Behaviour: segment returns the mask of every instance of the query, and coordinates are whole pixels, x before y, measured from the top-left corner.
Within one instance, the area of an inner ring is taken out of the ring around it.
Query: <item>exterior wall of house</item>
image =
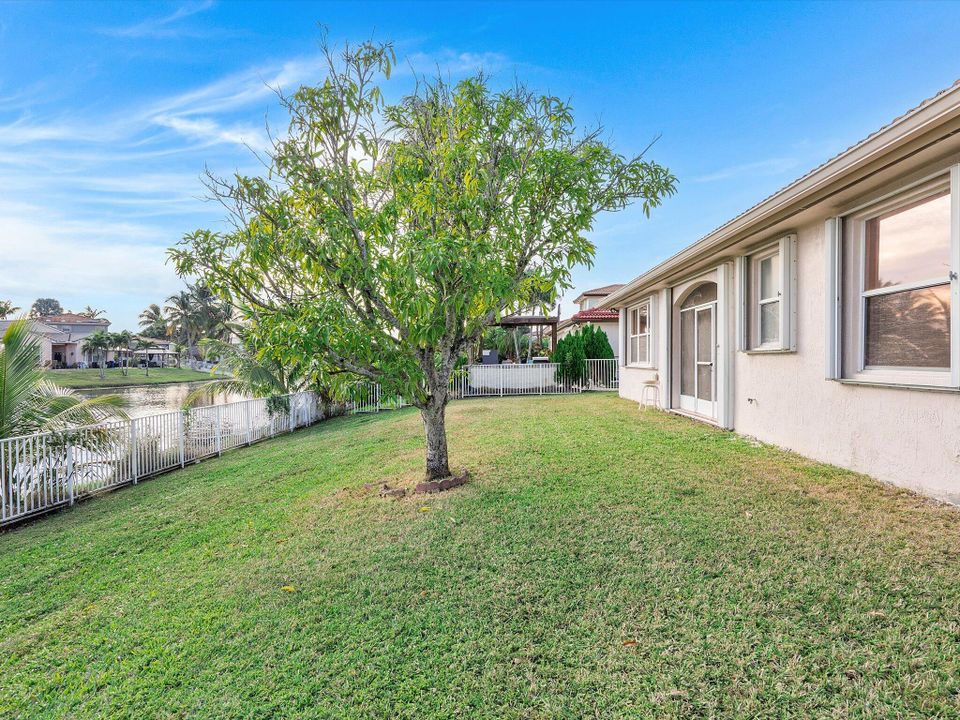
[[[601,322],[597,323],[589,323],[602,329],[606,334],[614,353],[615,358],[619,358],[618,323],[616,322]]]
[[[41,349],[40,352],[40,361],[42,366],[49,366],[52,361],[52,351],[53,345],[49,338],[45,336],[39,336]]]
[[[737,431],[817,459],[863,472],[879,479],[960,504],[960,397],[959,393],[849,384],[825,379],[826,333],[826,257],[824,219],[798,229],[797,256],[797,352],[770,355],[736,352],[733,377],[734,427]]]
[[[843,383],[826,379],[826,293],[827,259],[824,217],[797,228],[796,352],[754,353],[732,350],[727,357],[729,365],[731,410],[727,424],[736,431],[819,460],[858,471],[887,482],[960,504],[960,392]],[[674,304],[671,299],[680,297],[686,285],[655,292],[655,324],[656,368],[621,367],[620,396],[640,402],[645,381],[658,380],[660,407],[672,406],[665,369],[676,365],[668,360],[670,334],[665,332]],[[726,304],[726,333],[732,345],[736,335],[737,295],[736,288],[719,299]],[[620,357],[625,358],[623,338],[626,310],[621,308]]]
[[[670,349],[663,329],[668,327],[670,316],[669,291],[653,292],[652,323],[653,336],[652,347],[652,361],[649,367],[626,366],[627,359],[626,344],[626,308],[621,309],[618,331],[619,364],[620,368],[619,393],[621,397],[641,402],[646,391],[646,401],[648,405],[652,403],[653,391],[643,389],[651,383],[656,389],[656,406],[662,408],[666,408],[670,386],[668,379],[664,373],[669,366],[668,356]]]

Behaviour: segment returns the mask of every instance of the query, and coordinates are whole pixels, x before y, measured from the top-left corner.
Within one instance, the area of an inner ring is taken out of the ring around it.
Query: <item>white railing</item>
[[[587,381],[588,389],[593,390],[617,390],[619,387],[619,361],[615,358],[611,359],[587,359]]]
[[[556,363],[482,365],[469,365],[457,370],[451,380],[451,390],[456,398],[522,395],[569,394],[593,390],[617,390],[619,378],[618,360],[614,359],[588,359],[586,363],[585,374],[568,374]]]
[[[73,504],[76,500],[204,459],[242,445],[247,445],[315,423],[321,418],[317,400],[313,393],[304,392],[269,400],[255,399],[166,413],[68,430],[0,440],[0,526],[65,505]]]

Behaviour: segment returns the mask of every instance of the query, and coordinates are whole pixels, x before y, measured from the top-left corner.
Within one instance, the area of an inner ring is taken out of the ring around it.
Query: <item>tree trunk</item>
[[[426,437],[426,477],[427,481],[443,479],[450,476],[448,452],[445,424],[445,416],[446,396],[440,399],[432,398],[428,404],[420,410],[425,427]]]

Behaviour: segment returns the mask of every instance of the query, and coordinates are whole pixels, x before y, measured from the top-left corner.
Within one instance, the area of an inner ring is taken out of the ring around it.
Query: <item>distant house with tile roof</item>
[[[579,311],[569,318],[560,322],[558,326],[558,338],[562,338],[585,325],[593,325],[602,329],[607,335],[614,352],[614,357],[619,357],[618,325],[619,321],[619,314],[617,310],[601,309],[597,307],[608,295],[622,288],[624,284],[611,284],[582,292],[574,301],[579,306]]]
[[[88,316],[72,313],[64,313],[57,315],[45,316],[28,320],[31,333],[40,340],[41,348],[41,363],[46,366],[57,368],[72,368],[81,363],[90,363],[93,358],[83,351],[83,343],[87,337],[98,331],[108,331],[111,322],[103,318],[92,318]],[[0,320],[0,335],[4,332],[14,320]],[[112,353],[108,353],[108,360],[112,358]]]
[[[106,318],[94,318],[84,315],[73,313],[64,313],[56,315],[46,316],[38,319],[44,324],[60,331],[61,335],[60,342],[53,344],[51,363],[53,367],[74,367],[79,363],[89,364],[95,359],[83,352],[83,343],[87,337],[98,331],[108,331],[111,323]],[[111,360],[113,354],[109,353],[107,359]]]

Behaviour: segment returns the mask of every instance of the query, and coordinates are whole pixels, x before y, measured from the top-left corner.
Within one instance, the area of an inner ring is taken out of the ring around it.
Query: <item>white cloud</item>
[[[181,27],[177,28],[169,27],[180,20],[205,11],[213,6],[213,0],[206,0],[198,3],[188,3],[180,6],[174,12],[164,16],[147,19],[139,23],[127,26],[100,29],[101,34],[126,38],[148,38],[161,39],[188,36],[198,37],[208,33]]]
[[[454,76],[469,74],[482,70],[487,73],[494,73],[513,64],[507,56],[496,52],[465,52],[448,49],[443,49],[435,52],[421,52],[413,53],[399,63],[398,71],[402,72],[406,69],[411,69],[418,74],[434,75],[438,72],[442,75],[450,75]]]
[[[166,261],[166,249],[195,227],[219,227],[223,215],[217,204],[201,202],[206,193],[199,177],[207,164],[216,172],[258,172],[262,170],[244,144],[259,152],[269,144],[265,128],[256,124],[277,106],[275,91],[293,92],[300,85],[322,81],[326,62],[318,53],[254,66],[182,92],[140,103],[114,104],[105,115],[72,108],[41,116],[31,98],[35,92],[4,86],[3,99],[17,100],[11,108],[0,103],[0,296],[28,306],[38,296],[59,297],[66,306],[81,307],[87,303],[105,308],[118,327],[135,327],[136,313],[150,302],[161,301],[182,284]],[[410,60],[418,70],[462,75],[482,67],[491,72],[510,63],[498,53],[466,53],[444,50],[434,54],[417,53]],[[146,36],[207,8],[209,4],[185,6],[170,15],[121,30],[126,37]],[[409,76],[392,86],[396,93],[411,83]]]
[[[97,292],[108,289],[114,292],[146,297],[161,296],[177,283],[173,270],[165,265],[166,249],[172,239],[153,226],[124,222],[76,220],[51,215],[49,208],[4,202],[0,207],[0,257],[0,285],[6,294],[25,297],[73,293],[84,288]]]
[[[693,178],[690,182],[699,183],[706,183],[753,175],[767,176],[780,174],[796,168],[799,164],[799,159],[787,157],[779,157],[743,164],[734,165],[703,175]]]
[[[269,147],[269,141],[266,135],[265,131],[246,126],[235,125],[227,127],[221,125],[214,119],[207,117],[195,118],[164,115],[159,115],[152,118],[155,124],[171,129],[189,138],[201,141],[206,144],[223,143],[232,143],[249,147],[256,150],[261,150]]]
[[[87,141],[97,139],[97,134],[90,130],[74,125],[62,124],[55,122],[43,122],[32,124],[25,118],[0,126],[0,144],[7,146],[20,146],[32,143],[48,141]]]

